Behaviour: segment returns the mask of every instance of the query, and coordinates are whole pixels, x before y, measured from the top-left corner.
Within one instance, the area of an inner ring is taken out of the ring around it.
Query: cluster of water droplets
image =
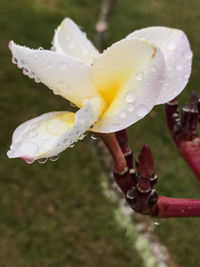
[[[12,63],[17,65],[20,70],[21,68],[24,75],[29,77],[30,78],[34,79],[36,83],[39,83],[40,81],[39,77],[37,77],[37,76],[33,71],[29,70],[29,66],[28,65],[23,58],[16,58],[13,54],[12,59]],[[16,44],[12,41],[10,41],[8,46],[11,51],[12,51],[13,47]],[[34,58],[35,61],[39,63],[38,60],[39,60],[39,56],[37,55],[35,55]],[[31,56],[28,53],[26,56],[27,58]],[[42,46],[41,48],[40,46],[39,50],[43,50]],[[26,48],[25,45],[24,48]]]
[[[41,158],[37,160],[39,162],[37,163],[44,164],[49,160],[53,162],[58,160],[59,158],[59,154],[48,158],[47,157],[45,158]]]

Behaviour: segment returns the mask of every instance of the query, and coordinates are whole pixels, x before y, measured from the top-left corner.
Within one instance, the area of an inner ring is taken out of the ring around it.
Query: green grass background
[[[101,170],[93,153],[91,142],[89,137],[78,143],[73,149],[69,149],[62,153],[59,160],[41,165],[36,163],[30,166],[25,164],[21,159],[9,160],[5,155],[9,147],[13,130],[21,123],[40,114],[51,111],[69,109],[69,104],[61,97],[53,95],[51,91],[41,84],[36,84],[31,80],[23,75],[11,62],[11,57],[7,46],[9,40],[35,48],[42,47],[49,49],[54,30],[64,17],[68,16],[75,20],[88,33],[88,37],[92,40],[94,33],[94,25],[97,19],[100,1],[78,0],[0,0],[0,111],[0,150],[1,154],[0,173],[0,266],[26,266],[109,266],[142,266],[141,258],[133,249],[127,237],[126,232],[118,227],[112,211],[115,205],[107,201],[100,190],[100,178]],[[194,55],[192,75],[188,85],[179,98],[180,103],[184,103],[191,95],[192,90],[200,90],[200,37],[199,33],[200,25],[200,2],[196,0],[139,0],[118,0],[111,20],[109,44],[121,39],[134,30],[140,28],[153,25],[163,25],[183,29],[189,37]],[[159,176],[159,183],[157,187],[161,194],[173,197],[181,197],[200,198],[200,186],[193,175],[178,154],[166,128],[163,106],[158,106],[144,119],[129,128],[130,139],[133,150],[137,156],[144,143],[149,144],[155,157],[156,170]],[[199,252],[200,242],[199,225],[200,219],[170,219],[162,220],[156,231],[162,241],[169,249],[171,255],[180,266],[200,266],[200,259]]]

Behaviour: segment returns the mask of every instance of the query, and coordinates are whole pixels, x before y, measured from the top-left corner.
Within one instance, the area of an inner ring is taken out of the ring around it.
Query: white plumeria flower
[[[7,153],[9,158],[21,157],[31,164],[35,159],[54,157],[78,140],[83,138],[83,134],[88,130],[96,132],[107,133],[115,132],[128,127],[142,118],[157,104],[168,102],[178,95],[186,86],[191,72],[192,54],[188,40],[183,31],[164,27],[152,27],[135,31],[100,54],[86,36],[71,19],[66,18],[56,30],[53,41],[53,46],[51,50],[31,49],[15,44],[12,40],[9,44],[12,54],[13,60],[24,73],[37,82],[41,82],[47,85],[56,94],[60,95],[73,103],[80,108],[78,112],[50,112],[28,121],[19,126],[15,131],[13,135],[11,148]]]

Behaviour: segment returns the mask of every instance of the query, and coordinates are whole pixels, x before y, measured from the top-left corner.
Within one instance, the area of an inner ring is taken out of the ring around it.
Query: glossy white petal
[[[19,68],[24,68],[23,73],[30,76],[28,77],[35,78],[36,83],[40,81],[52,89],[54,93],[62,96],[75,104],[80,107],[82,107],[82,101],[85,99],[91,99],[95,97],[101,97],[97,91],[92,83],[91,76],[91,67],[70,56],[66,55],[59,54],[55,52],[46,50],[35,49],[31,49],[17,45],[11,41],[9,45],[13,56],[13,60],[17,63]]]
[[[134,32],[128,35],[127,38],[141,38],[149,40],[159,47],[163,54],[165,59],[166,67],[166,72],[164,84],[157,101],[157,104],[162,104],[167,102],[171,100],[177,96],[185,87],[189,79],[191,73],[192,57],[192,53],[189,42],[186,35],[183,31],[177,29],[173,29],[165,27],[148,27]]]
[[[58,53],[67,54],[79,59],[79,60],[88,64],[92,63],[94,57],[98,55],[99,53],[92,43],[88,40],[85,33],[81,31],[79,27],[71,20],[71,19],[67,18],[62,21],[62,22],[55,32],[52,49]]]
[[[15,131],[13,135],[11,149],[7,154],[9,158],[15,158],[19,157],[24,159],[28,163],[32,163],[34,160],[42,158],[48,158],[57,155],[71,145],[80,139],[83,139],[85,132],[97,121],[98,117],[94,111],[91,104],[89,102],[75,114],[71,112],[52,112],[44,114],[38,117],[28,121],[19,126]]]
[[[165,64],[161,51],[148,41],[135,39],[125,39],[113,45],[100,56],[94,60],[93,73],[94,83],[99,90],[107,104],[109,106],[99,121],[95,124],[94,131],[108,133],[118,131],[129,126],[141,119],[152,109],[155,104],[161,88],[165,71]]]

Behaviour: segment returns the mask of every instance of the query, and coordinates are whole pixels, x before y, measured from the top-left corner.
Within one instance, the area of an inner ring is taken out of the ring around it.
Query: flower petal
[[[105,133],[118,131],[129,126],[142,118],[152,109],[155,104],[161,88],[165,71],[165,64],[161,51],[148,41],[135,39],[125,39],[114,44],[101,55],[94,60],[93,73],[94,82],[109,107],[107,109],[96,124],[93,130],[99,132],[105,132]]]
[[[84,133],[93,125],[98,118],[97,114],[94,111],[91,104],[88,103],[76,113],[68,112],[53,112],[47,113],[35,118],[28,121],[19,126],[15,131],[13,135],[11,149],[7,154],[9,158],[15,158],[19,157],[24,159],[27,163],[31,163],[35,160],[41,158],[48,158],[57,155],[71,145],[80,139],[84,138]]]
[[[62,21],[62,22],[55,32],[52,50],[62,54],[67,54],[77,58],[81,61],[88,64],[92,64],[93,58],[99,54],[98,50],[94,47],[94,46],[87,38],[85,33],[81,31],[79,27],[71,20],[71,19],[67,18]]]
[[[143,38],[149,40],[159,47],[163,54],[165,59],[166,67],[166,72],[164,84],[157,101],[157,104],[162,104],[167,102],[171,100],[177,96],[185,87],[189,79],[191,73],[192,57],[192,53],[189,42],[186,35],[183,31],[177,29],[173,29],[165,27],[148,27],[134,32],[128,35],[127,38]]]
[[[52,89],[54,93],[62,96],[72,102],[79,107],[82,107],[83,100],[87,99],[91,99],[97,97],[101,98],[98,92],[92,83],[91,76],[91,67],[70,56],[66,55],[62,55],[52,51],[36,49],[31,49],[17,45],[11,41],[9,46],[11,50],[13,57],[14,62],[18,63],[18,67],[23,68],[23,73],[30,76],[28,77],[35,78],[36,83],[40,81]]]

